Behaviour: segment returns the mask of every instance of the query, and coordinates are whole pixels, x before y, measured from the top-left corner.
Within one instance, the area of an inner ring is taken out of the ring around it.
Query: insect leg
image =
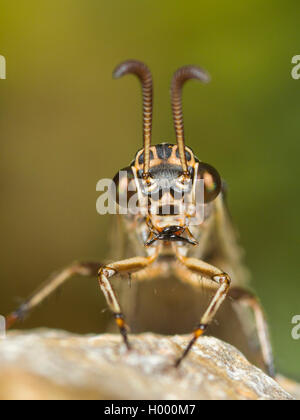
[[[194,344],[200,336],[204,334],[208,326],[215,316],[217,312],[227,295],[229,290],[231,281],[228,275],[217,268],[213,266],[195,258],[189,258],[182,256],[177,252],[177,257],[183,265],[193,273],[201,275],[215,283],[219,286],[212,300],[193,333],[193,336],[181,357],[176,361],[175,366],[178,367],[182,361],[188,354]]]
[[[271,377],[275,377],[275,371],[273,355],[269,332],[269,331],[264,312],[256,296],[247,290],[239,287],[235,287],[230,290],[229,295],[232,298],[237,302],[245,305],[252,309],[255,317],[257,332],[259,340],[264,363],[268,373]]]
[[[160,279],[169,277],[170,271],[170,266],[168,263],[164,264],[165,263],[159,263],[161,264],[156,264],[148,267],[138,272],[132,274],[131,277],[132,280],[141,282],[146,281],[150,281],[154,279],[159,277]]]
[[[99,284],[102,291],[106,299],[108,306],[112,312],[116,323],[119,328],[121,334],[123,338],[124,342],[128,349],[130,349],[128,338],[128,328],[125,322],[125,318],[122,312],[118,299],[109,279],[118,274],[130,273],[136,273],[148,267],[156,259],[157,253],[153,256],[149,257],[137,257],[113,263],[100,268],[98,275]]]
[[[52,294],[68,280],[75,275],[90,276],[90,277],[97,276],[97,273],[101,264],[99,263],[92,262],[90,263],[74,263],[67,267],[57,274],[53,276],[49,279],[35,292],[21,305],[20,305],[18,309],[11,313],[6,317],[6,325],[7,329],[11,328],[16,322],[23,319],[36,307],[43,302],[46,298]]]

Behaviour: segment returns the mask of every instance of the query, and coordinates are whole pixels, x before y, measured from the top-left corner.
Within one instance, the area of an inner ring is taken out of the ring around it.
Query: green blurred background
[[[253,284],[265,307],[270,322],[278,370],[300,379],[300,342],[291,339],[292,317],[300,313],[299,252],[299,143],[300,82],[291,78],[291,57],[300,53],[299,8],[298,1],[178,1],[115,0],[110,2],[97,0],[24,0],[16,2],[0,1],[0,53],[7,59],[7,80],[0,80],[0,186],[1,254],[0,313],[4,314],[14,308],[20,297],[24,297],[52,272],[74,260],[103,260],[107,254],[111,216],[98,216],[94,207],[98,194],[95,187],[99,178],[110,177],[130,162],[141,143],[141,102],[139,85],[132,76],[120,81],[112,81],[111,73],[116,64],[129,57],[144,60],[152,69],[155,83],[154,142],[174,141],[169,95],[170,78],[175,68],[187,64],[197,64],[207,69],[212,76],[212,83],[206,87],[191,81],[184,91],[184,108],[187,142],[201,159],[215,165],[229,184],[229,204],[247,254],[247,263],[253,273]],[[63,328],[78,332],[101,332],[109,317],[96,281],[78,278],[64,287],[62,296],[51,299],[24,323],[24,328],[43,326]]]

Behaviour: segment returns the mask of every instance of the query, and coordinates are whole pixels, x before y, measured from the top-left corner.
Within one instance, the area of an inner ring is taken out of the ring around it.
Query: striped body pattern
[[[199,160],[185,143],[182,104],[182,87],[188,80],[195,79],[207,84],[210,78],[204,70],[195,66],[183,66],[175,72],[171,82],[171,104],[176,140],[176,144],[166,143],[151,146],[152,128],[153,85],[151,72],[144,63],[134,60],[129,60],[120,64],[113,73],[115,79],[131,73],[141,82],[143,103],[143,148],[137,152],[131,164],[116,174],[113,180],[115,185],[115,201],[120,208],[126,207],[130,209],[132,199],[137,197],[134,213],[122,213],[128,242],[126,258],[106,264],[93,262],[74,263],[53,277],[16,310],[9,314],[6,319],[8,328],[26,315],[74,275],[97,276],[99,287],[103,294],[127,349],[131,349],[128,330],[122,306],[112,283],[117,275],[121,281],[130,279],[137,285],[161,278],[166,286],[165,295],[166,299],[162,306],[163,315],[158,315],[149,302],[153,292],[139,295],[139,302],[132,302],[129,320],[135,322],[134,308],[140,304],[143,317],[149,308],[150,321],[157,319],[156,325],[144,323],[149,331],[162,332],[172,303],[170,299],[174,284],[164,280],[174,275],[183,287],[174,305],[175,311],[167,333],[178,331],[180,321],[191,320],[186,315],[193,308],[198,311],[199,298],[208,290],[212,292],[212,296],[195,325],[185,350],[174,358],[174,366],[178,367],[192,350],[194,344],[210,327],[223,304],[236,304],[253,312],[255,320],[256,334],[262,367],[274,377],[272,351],[263,311],[257,299],[244,285],[245,272],[241,259],[241,250],[237,243],[225,202],[222,180],[217,170],[212,166]],[[232,335],[242,336],[242,330],[248,330],[247,326],[232,307],[224,318],[225,329]],[[186,287],[192,287],[193,291],[186,306],[182,305]],[[249,338],[246,333],[247,348],[252,351]],[[179,306],[185,308],[179,317]],[[158,300],[155,296],[155,306]],[[199,213],[198,208],[204,211]]]

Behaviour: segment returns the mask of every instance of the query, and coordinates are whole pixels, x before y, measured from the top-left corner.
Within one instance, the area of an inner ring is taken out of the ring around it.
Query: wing
[[[244,251],[239,243],[239,236],[233,223],[227,206],[225,193],[223,191],[216,199],[213,220],[211,226],[208,244],[204,260],[220,268],[226,272],[231,276],[233,286],[245,287],[248,285],[250,276],[248,271],[243,262],[244,255]]]

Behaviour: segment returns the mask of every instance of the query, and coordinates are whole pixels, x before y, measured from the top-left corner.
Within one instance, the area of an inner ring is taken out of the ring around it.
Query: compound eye
[[[204,202],[207,203],[213,201],[219,194],[221,190],[222,183],[221,178],[219,174],[215,168],[210,165],[206,163],[200,162],[199,164],[197,176],[197,180],[203,180],[204,184]]]
[[[126,207],[130,199],[137,191],[135,181],[134,175],[132,171],[131,167],[127,167],[122,169],[117,173],[113,179],[114,188],[110,190],[113,194],[113,198],[117,204],[122,207]]]

